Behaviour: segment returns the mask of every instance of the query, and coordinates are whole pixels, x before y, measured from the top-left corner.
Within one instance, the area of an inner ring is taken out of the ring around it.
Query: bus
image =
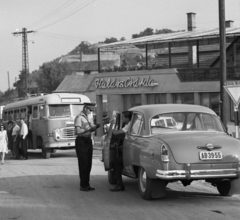
[[[75,148],[75,137],[74,120],[76,116],[82,109],[84,103],[90,103],[90,99],[86,95],[67,93],[53,93],[29,98],[11,103],[6,105],[3,109],[3,123],[7,126],[8,121],[12,121],[15,120],[20,126],[20,120],[24,119],[29,128],[29,117],[31,114],[32,122],[31,126],[32,128],[32,137],[28,137],[28,149],[41,149],[43,157],[47,159],[50,158],[51,154],[56,152],[57,149],[71,149]]]

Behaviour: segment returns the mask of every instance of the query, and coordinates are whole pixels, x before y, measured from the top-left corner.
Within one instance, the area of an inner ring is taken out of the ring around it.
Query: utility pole
[[[29,68],[28,51],[28,46],[27,35],[28,33],[32,33],[35,31],[27,31],[27,29],[23,27],[21,32],[13,32],[12,34],[15,36],[22,35],[22,73],[24,74],[25,78],[25,95],[27,95],[28,89],[27,83],[28,79],[27,79],[29,72]]]
[[[9,71],[8,73],[8,87],[10,91],[10,84]]]
[[[225,91],[224,86],[226,86],[226,43],[226,39],[225,20],[225,0],[219,0],[219,24],[220,44],[220,91],[221,111],[221,119],[225,127],[227,128],[227,123],[226,104],[227,106],[226,100],[227,96]]]

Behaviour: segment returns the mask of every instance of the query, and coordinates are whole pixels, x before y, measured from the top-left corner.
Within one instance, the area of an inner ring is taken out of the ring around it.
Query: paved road
[[[240,198],[239,194],[232,197],[221,197],[216,190],[208,184],[201,182],[194,183],[189,187],[184,187],[179,183],[169,184],[166,198],[150,201],[146,201],[141,198],[138,192],[136,180],[124,178],[124,182],[126,187],[126,191],[115,193],[109,191],[110,186],[107,181],[107,176],[99,159],[100,151],[96,150],[94,152],[93,166],[91,178],[91,182],[92,186],[96,187],[96,191],[86,192],[79,191],[79,181],[76,156],[74,150],[60,151],[53,155],[51,159],[42,159],[40,151],[30,152],[29,160],[18,161],[16,160],[6,160],[5,164],[0,166],[0,220],[67,220],[108,220],[133,220],[151,220],[162,219],[173,220],[199,219],[203,220],[210,219],[223,220],[240,219],[240,212],[239,210]]]

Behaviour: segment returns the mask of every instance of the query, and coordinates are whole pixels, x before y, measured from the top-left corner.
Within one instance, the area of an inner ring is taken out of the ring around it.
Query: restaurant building
[[[199,31],[195,30],[195,13],[188,13],[188,31],[165,34],[155,35],[99,46],[98,53],[99,73],[93,75],[94,79],[90,83],[88,87],[92,89],[96,95],[97,111],[97,121],[101,122],[103,118],[103,101],[105,96],[108,104],[108,115],[110,116],[113,110],[123,111],[138,105],[164,103],[176,103],[193,104],[206,106],[212,109],[221,116],[220,83],[221,78],[220,74],[219,47],[219,29],[204,31]],[[132,47],[137,47],[145,50],[146,56],[146,61],[143,68],[123,67],[118,70],[104,72],[101,68],[101,52],[108,50],[129,48]],[[232,21],[226,22],[226,40],[227,62],[227,84],[240,84],[240,37],[240,28],[232,28]],[[230,133],[234,133],[234,106],[229,96],[227,96],[227,126]],[[158,52],[158,56],[155,61],[151,59],[151,65],[150,63],[148,53],[154,51],[164,51],[164,53]],[[100,129],[98,135],[103,135]],[[72,92],[70,87],[68,91]],[[179,54],[180,48],[182,52]]]

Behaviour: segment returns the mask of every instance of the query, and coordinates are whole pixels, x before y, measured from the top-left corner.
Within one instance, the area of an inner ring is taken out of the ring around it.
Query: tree
[[[134,34],[133,33],[132,38],[136,38],[145,36],[149,36],[154,34],[154,32],[152,28],[146,28],[146,29],[138,34]]]
[[[158,30],[158,29],[155,30],[155,34],[161,34],[172,33],[176,31],[173,31],[170,29],[165,28],[165,29]]]
[[[45,63],[41,66],[40,67],[38,77],[37,79],[36,77],[36,81],[39,87],[39,90],[42,92],[46,93],[50,93],[53,91],[55,91],[62,81],[66,75],[70,75],[72,72],[72,66],[71,64],[66,62],[62,63],[60,63],[56,60],[51,62]]]
[[[118,42],[117,38],[112,37],[110,38],[106,38],[104,42],[102,42],[107,44],[110,43]]]
[[[173,31],[170,29],[165,28],[160,30],[156,29],[155,32],[154,32],[152,28],[146,28],[146,29],[138,34],[134,34],[133,33],[132,38],[136,38],[146,36],[148,36],[156,34],[163,34],[167,33],[180,32],[178,31]]]

